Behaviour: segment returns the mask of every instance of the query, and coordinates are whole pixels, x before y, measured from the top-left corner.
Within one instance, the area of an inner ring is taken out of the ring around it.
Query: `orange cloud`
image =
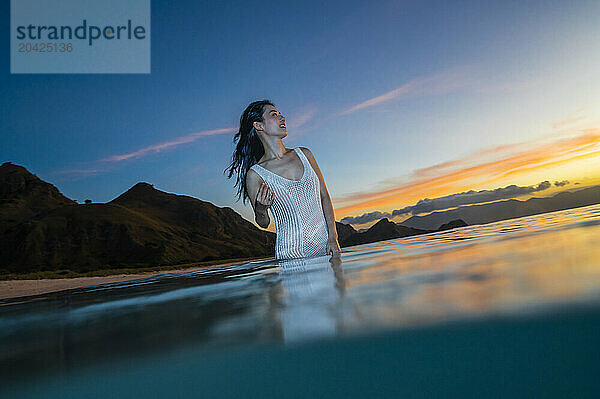
[[[574,112],[566,118],[562,120],[553,123],[552,126],[553,129],[560,129],[569,126],[571,126],[579,122],[588,119],[584,113],[586,107],[581,107]]]
[[[532,142],[491,148],[479,151],[467,157],[415,171],[408,181],[379,191],[361,192],[333,199],[336,204],[341,203],[348,205],[336,207],[336,217],[339,218],[359,212],[363,212],[407,205],[425,197],[440,196],[457,189],[463,191],[467,187],[471,188],[476,184],[487,184],[505,179],[510,176],[522,175],[553,166],[561,165],[578,160],[595,157],[600,154],[600,129],[593,128],[580,131],[579,135],[532,147]],[[499,159],[483,160],[488,156],[494,156]]]

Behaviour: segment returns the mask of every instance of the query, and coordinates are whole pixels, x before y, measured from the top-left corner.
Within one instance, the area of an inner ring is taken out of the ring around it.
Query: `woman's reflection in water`
[[[345,291],[346,284],[341,266],[342,261],[340,257],[326,255],[317,257],[309,258],[279,260],[280,275],[284,290],[283,296],[281,299],[280,318],[283,329],[283,338],[285,343],[290,343],[335,335],[342,321],[341,304]]]

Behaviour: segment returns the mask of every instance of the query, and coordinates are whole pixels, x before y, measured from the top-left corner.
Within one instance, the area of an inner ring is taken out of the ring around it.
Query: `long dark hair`
[[[264,147],[253,126],[253,122],[263,122],[263,113],[266,105],[274,106],[271,100],[264,100],[256,101],[249,104],[240,117],[240,126],[238,131],[233,138],[233,142],[237,144],[229,167],[225,169],[224,173],[228,174],[227,178],[231,178],[234,173],[237,172],[236,182],[234,187],[237,187],[237,202],[241,197],[244,204],[249,198],[245,182],[247,173],[251,166],[257,163],[264,154]]]

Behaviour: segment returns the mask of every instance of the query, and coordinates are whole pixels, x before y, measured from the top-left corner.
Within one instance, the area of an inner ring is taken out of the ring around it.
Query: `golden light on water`
[[[597,224],[599,205],[457,229],[451,232],[392,240],[359,247],[356,254],[364,253],[366,257],[362,262],[373,266],[361,268],[356,274],[346,273],[348,289],[358,290],[377,286],[401,296],[402,311],[385,306],[370,311],[369,317],[395,320],[402,324],[426,323],[460,315],[468,317],[484,314],[526,313],[539,307],[560,303],[576,302],[598,294],[598,283],[600,276],[600,223]],[[352,270],[349,264],[345,268]]]

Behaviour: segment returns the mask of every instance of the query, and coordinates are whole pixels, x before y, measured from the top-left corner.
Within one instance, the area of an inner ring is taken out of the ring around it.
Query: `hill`
[[[55,186],[40,179],[35,175],[31,173],[21,166],[13,164],[9,162],[5,162],[0,167],[0,232],[5,229],[20,223],[36,215],[61,206],[75,204],[77,203],[64,196]]]
[[[480,224],[550,212],[596,204],[600,202],[600,186],[595,186],[575,191],[564,191],[547,198],[531,198],[525,201],[513,199],[478,205],[461,206],[452,210],[436,212],[423,216],[413,216],[401,223],[402,225],[419,229],[431,229],[455,219],[463,219],[468,225]]]
[[[268,256],[274,253],[275,234],[258,228],[230,208],[220,208],[208,202],[191,197],[163,192],[146,183],[139,183],[109,203],[78,204],[64,196],[52,185],[43,181],[20,166],[5,163],[0,168],[0,239],[0,269],[13,273],[66,269],[81,272],[107,268],[162,266],[223,259]]]
[[[437,231],[447,230],[468,225],[463,220],[455,220],[441,226],[436,230],[426,230],[407,227],[390,221],[386,218],[383,218],[364,232],[356,232],[339,237],[339,242],[341,247],[363,244],[415,235],[424,234]]]

